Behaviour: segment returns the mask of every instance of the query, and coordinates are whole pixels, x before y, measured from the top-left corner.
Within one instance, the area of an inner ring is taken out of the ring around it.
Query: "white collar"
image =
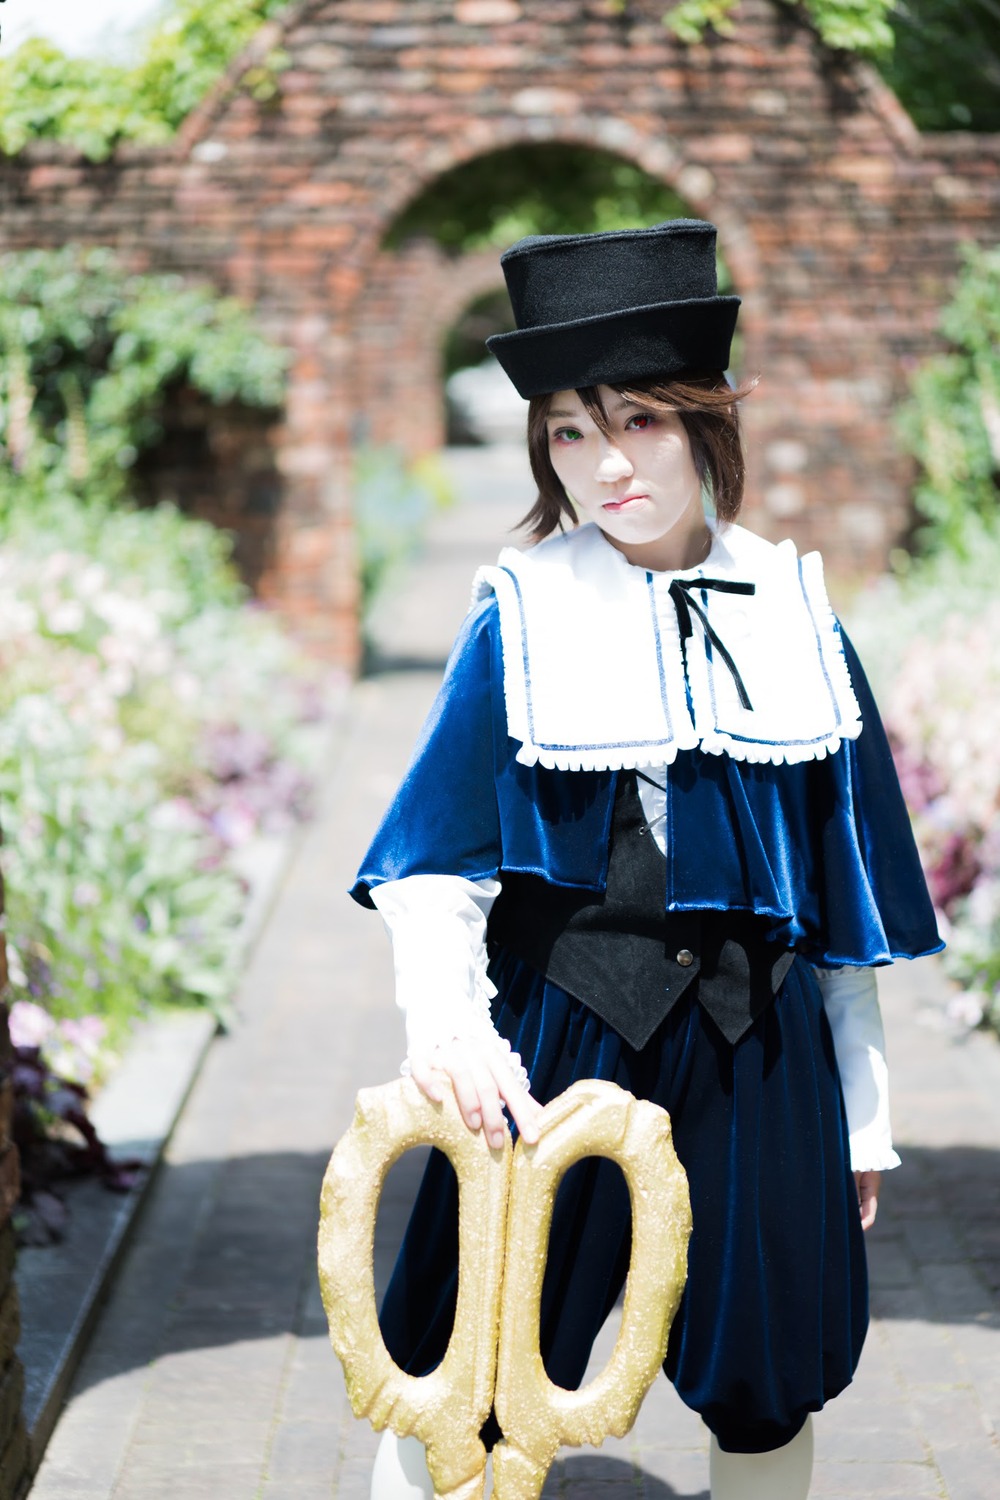
[[[697,568],[658,573],[631,565],[592,522],[523,550],[503,548],[496,565],[480,569],[473,584],[473,603],[495,592],[499,604],[508,731],[520,744],[517,761],[561,769],[623,769],[671,763],[680,750],[694,747],[748,761],[793,762],[823,757],[860,733],[861,721],[836,622],[828,601],[818,552],[799,558],[790,539],[775,546],[736,525],[714,527],[710,555]],[[702,587],[689,592],[731,655],[753,708],[742,707],[735,677],[711,645],[699,617],[687,642],[687,682],[673,581],[688,584],[697,579],[753,584],[752,596]]]

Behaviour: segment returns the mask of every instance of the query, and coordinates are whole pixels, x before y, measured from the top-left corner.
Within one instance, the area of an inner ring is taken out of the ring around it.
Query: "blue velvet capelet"
[[[681,751],[667,771],[666,910],[746,910],[772,919],[772,937],[821,966],[876,965],[938,951],[942,946],[886,737],[862,669],[846,636],[842,642],[864,729],[826,757],[794,764],[753,763],[695,749]],[[557,885],[600,891],[604,888],[617,771],[566,771],[517,763],[518,743],[507,735],[497,599],[489,597],[468,614],[401,786],[376,832],[351,893],[362,905],[371,906],[370,887],[415,874],[452,874],[476,880],[498,877],[503,870],[537,874]]]

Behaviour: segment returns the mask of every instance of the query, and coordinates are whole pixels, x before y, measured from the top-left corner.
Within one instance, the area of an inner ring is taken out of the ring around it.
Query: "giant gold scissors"
[[[428,1468],[439,1500],[482,1500],[486,1454],[478,1433],[493,1406],[504,1437],[493,1451],[495,1500],[536,1500],[560,1444],[597,1443],[628,1432],[665,1355],[670,1325],[683,1290],[691,1218],[687,1179],[674,1151],[667,1112],[603,1080],[581,1080],[543,1109],[538,1143],[493,1148],[465,1126],[450,1088],[440,1104],[427,1100],[410,1078],[359,1092],[353,1123],[336,1147],[323,1182],[319,1239],[320,1284],[334,1348],[343,1363],[348,1394],[355,1415],[425,1443]],[[550,1223],[558,1183],[571,1164],[587,1156],[605,1156],[619,1164],[629,1187],[632,1211],[632,1247],[621,1326],[611,1358],[598,1376],[577,1392],[555,1386],[545,1373],[539,1346],[540,1303]],[[442,1364],[424,1377],[408,1376],[393,1363],[378,1330],[372,1266],[377,1205],[388,1170],[409,1148],[429,1143],[441,1149],[453,1164],[459,1184],[459,1281],[453,1332]]]

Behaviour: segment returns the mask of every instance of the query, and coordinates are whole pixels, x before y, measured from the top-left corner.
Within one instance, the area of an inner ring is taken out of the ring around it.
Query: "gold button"
[[[677,963],[684,967],[690,966],[694,960],[694,956],[690,950],[683,948],[678,953],[676,959]]]

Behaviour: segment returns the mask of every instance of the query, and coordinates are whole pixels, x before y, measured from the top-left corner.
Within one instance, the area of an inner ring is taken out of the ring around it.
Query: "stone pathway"
[[[210,1050],[32,1490],[40,1500],[364,1500],[375,1435],[349,1413],[338,1363],[329,1348],[314,1270],[319,1185],[331,1147],[350,1122],[355,1090],[396,1075],[402,1030],[392,1004],[390,954],[378,918],[357,908],[343,893],[402,768],[466,605],[474,566],[491,557],[531,496],[522,460],[502,453],[453,457],[466,501],[436,524],[430,547],[378,628],[386,669],[358,685],[349,728],[332,767],[319,816],[306,832],[242,985],[239,1026]],[[982,1034],[960,1039],[936,1024],[943,982],[933,960],[892,969],[883,985],[903,1169],[890,1178],[871,1249],[875,1319],[855,1385],[817,1418],[815,1497],[890,1500],[997,1500],[1000,1484],[1000,1047]],[[707,1500],[707,1443],[700,1423],[659,1380],[628,1439],[564,1455],[551,1473],[546,1493],[603,1500]],[[392,1175],[379,1221],[376,1279],[383,1282],[416,1176],[410,1156]],[[614,1331],[608,1328],[594,1361],[606,1359]]]

